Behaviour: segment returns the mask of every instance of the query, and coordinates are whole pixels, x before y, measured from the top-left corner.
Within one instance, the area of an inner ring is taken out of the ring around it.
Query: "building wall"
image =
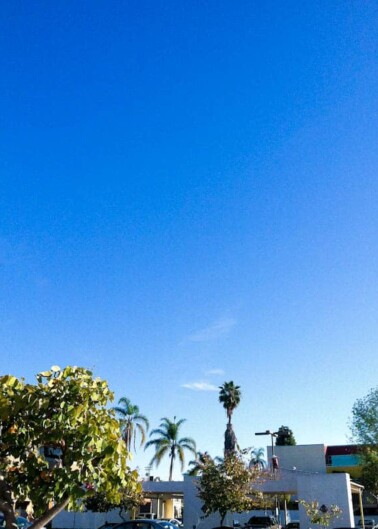
[[[278,458],[280,469],[285,469],[290,470],[294,469],[301,471],[326,473],[326,467],[325,454],[326,448],[324,444],[314,444],[312,445],[278,446],[274,446],[274,453]],[[268,460],[271,460],[272,451],[271,446],[267,447]]]
[[[352,497],[349,474],[313,474],[299,473],[297,482],[298,486],[297,493],[299,498],[307,501],[317,500],[321,506],[323,504],[328,507],[333,504],[341,508],[342,512],[341,517],[335,520],[333,524],[334,527],[354,527],[354,519],[352,505]],[[299,517],[301,525],[301,529],[306,529],[311,526],[305,513],[303,506],[299,507]]]
[[[271,494],[287,493],[308,501],[316,500],[325,505],[337,504],[343,511],[342,517],[335,522],[335,527],[354,527],[351,489],[349,475],[341,473],[327,474],[326,469],[324,445],[299,445],[293,446],[274,447],[276,454],[279,458],[280,467],[273,479],[267,479],[260,488],[265,492]],[[162,499],[179,495],[184,498],[184,529],[209,529],[219,526],[220,518],[218,514],[203,519],[202,506],[197,494],[196,478],[184,475],[184,481],[174,482],[143,482],[144,491]],[[120,521],[117,510],[107,514],[89,513],[61,513],[53,520],[53,527],[57,529],[96,529],[106,521]],[[242,525],[247,521],[253,513],[229,513],[224,523],[231,526],[235,519]],[[304,509],[300,508],[294,515],[294,519],[298,519],[299,513],[301,524],[301,529],[307,529],[311,526],[305,516]]]
[[[269,494],[292,493],[296,494],[298,498],[307,501],[317,500],[319,504],[329,506],[335,504],[342,509],[342,516],[334,521],[331,527],[354,527],[354,521],[350,481],[349,474],[326,474],[324,464],[324,472],[291,471],[285,472],[281,471],[275,480],[268,480],[261,485],[261,490]],[[209,529],[219,526],[220,518],[218,514],[205,519],[202,518],[201,503],[197,496],[197,489],[192,478],[186,476],[184,482],[184,529]],[[244,513],[229,513],[224,524],[232,526],[234,519],[242,525],[254,514],[260,514],[260,512],[253,511]],[[301,529],[307,529],[311,527],[302,506],[299,511],[290,514],[293,519],[299,519],[301,523]]]

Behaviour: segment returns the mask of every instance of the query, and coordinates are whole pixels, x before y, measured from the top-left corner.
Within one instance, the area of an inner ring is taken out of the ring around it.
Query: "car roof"
[[[154,519],[148,518],[137,518],[133,520],[123,521],[114,526],[115,528],[124,525],[129,525],[137,523],[149,523],[153,525],[160,525],[159,521]],[[170,523],[168,522],[163,522],[166,523]]]

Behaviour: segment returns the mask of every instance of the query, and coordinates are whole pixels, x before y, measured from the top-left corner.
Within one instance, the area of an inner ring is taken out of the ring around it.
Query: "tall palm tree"
[[[170,459],[169,480],[170,482],[172,479],[174,462],[177,456],[181,464],[181,471],[184,467],[184,450],[188,450],[194,455],[196,455],[196,445],[194,439],[187,437],[179,438],[179,433],[181,425],[185,422],[185,419],[181,419],[177,421],[175,416],[172,422],[169,418],[162,418],[159,428],[152,430],[149,436],[157,435],[161,436],[146,442],[145,449],[151,446],[155,446],[155,454],[151,460],[150,465],[159,465],[163,457],[168,454]]]
[[[123,397],[118,401],[118,406],[113,408],[118,416],[122,433],[122,436],[130,453],[132,443],[135,451],[136,449],[136,438],[138,432],[141,438],[140,447],[146,442],[146,434],[149,428],[149,421],[145,415],[140,414],[138,406],[131,403],[130,399]]]
[[[220,391],[219,396],[219,402],[221,402],[226,410],[228,421],[226,428],[225,434],[224,445],[224,452],[225,456],[230,453],[234,453],[237,447],[237,440],[233,428],[231,421],[233,412],[240,402],[241,394],[240,387],[235,385],[233,381],[226,382],[221,386],[219,387]]]
[[[251,468],[255,467],[261,470],[265,468],[266,466],[266,462],[264,458],[264,449],[262,448],[256,448],[251,451],[251,459],[249,463],[249,467]]]
[[[226,410],[228,420],[228,424],[231,424],[231,421],[233,412],[240,402],[241,396],[240,386],[236,386],[233,381],[226,382],[221,386],[219,387],[220,391],[219,396],[219,402],[223,404],[223,406]]]

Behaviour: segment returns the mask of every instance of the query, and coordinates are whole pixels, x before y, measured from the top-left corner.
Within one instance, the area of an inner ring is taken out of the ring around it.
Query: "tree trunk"
[[[60,503],[49,509],[39,518],[31,525],[29,529],[41,529],[47,524],[58,514],[68,505],[69,501],[69,496]]]
[[[171,458],[170,464],[169,477],[169,481],[172,481],[173,469],[173,465],[174,455],[172,455]]]
[[[220,512],[221,515],[220,526],[223,526],[223,523],[226,516],[227,512],[226,513]]]
[[[0,511],[3,512],[5,521],[6,529],[13,529],[17,528],[17,523],[15,513],[15,504],[12,497],[12,493],[10,488],[8,484],[4,479],[0,479]]]
[[[233,427],[231,423],[228,423],[226,429],[225,433],[224,448],[224,452],[225,456],[231,453],[235,453],[236,449],[237,441],[236,436],[234,432]]]
[[[174,445],[171,447],[170,454],[170,464],[169,477],[169,481],[172,481],[173,472],[173,468],[175,456],[176,454],[175,450],[175,446]]]

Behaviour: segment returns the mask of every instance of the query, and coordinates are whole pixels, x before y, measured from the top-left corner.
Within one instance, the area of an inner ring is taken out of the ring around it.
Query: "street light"
[[[272,432],[271,430],[267,430],[264,432],[258,432],[254,434],[256,435],[263,436],[270,435],[271,437],[271,448],[272,452],[271,456],[271,464],[273,475],[274,477],[276,467],[274,463],[275,456],[274,455],[274,437],[278,437],[278,432]],[[275,499],[275,511],[277,517],[279,515],[278,510],[278,499],[276,494]],[[285,520],[286,518],[286,512],[285,514]]]
[[[275,473],[274,456],[274,437],[276,437],[278,436],[278,432],[273,432],[269,430],[264,431],[266,432],[258,432],[254,434],[257,435],[261,435],[265,436],[266,435],[270,435],[271,437],[271,448],[272,452],[271,457],[271,464],[273,472],[273,474]]]

